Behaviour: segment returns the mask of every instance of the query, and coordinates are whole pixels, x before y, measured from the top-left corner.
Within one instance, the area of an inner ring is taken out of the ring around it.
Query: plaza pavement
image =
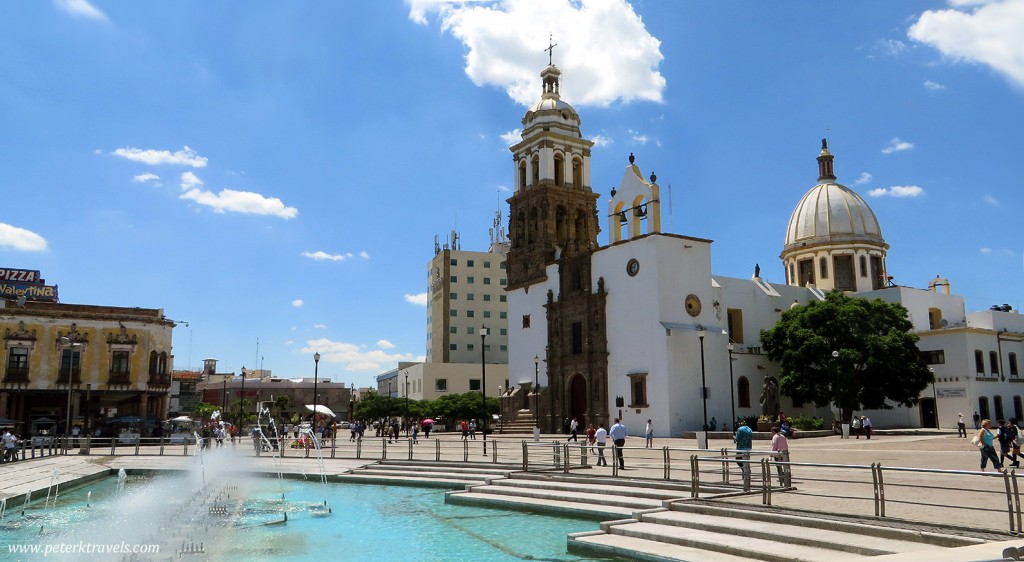
[[[1009,538],[1003,480],[992,474],[887,473],[887,517],[941,524],[968,529],[993,531],[992,539]],[[980,455],[969,439],[957,437],[955,431],[908,430],[904,431],[876,431],[873,439],[841,439],[838,435],[790,440],[791,460],[795,463],[823,463],[863,467],[878,463],[885,467],[906,467],[977,472]],[[109,456],[94,448],[92,456],[74,454],[19,461],[0,465],[0,498],[8,498],[8,509],[22,501],[29,491],[36,500],[46,495],[47,488],[56,481],[64,486],[102,476],[123,467],[128,471],[153,470],[185,470],[197,461],[192,455],[134,455],[134,448],[124,446],[125,455]],[[831,468],[794,466],[794,491],[772,493],[772,506],[867,517],[874,515],[870,471],[860,468],[847,471]],[[655,438],[654,449],[643,450],[643,438],[627,438],[626,470],[618,472],[621,478],[662,478],[662,447],[689,450],[678,455],[683,460],[696,448],[695,439]],[[242,462],[232,461],[230,468],[267,473],[282,472],[296,476],[317,477],[321,460],[299,456],[303,451],[286,450],[286,458],[277,460],[265,454],[257,458],[246,440],[235,449],[247,458]],[[521,462],[521,441],[534,442],[531,435],[494,435],[500,446],[500,462]],[[440,439],[443,447],[460,447],[458,434],[435,434],[414,447],[414,459],[433,460],[434,439]],[[323,471],[329,475],[342,474],[376,461],[372,458],[324,458]],[[572,471],[597,478],[612,478],[611,467],[591,467]],[[728,498],[736,503],[762,504],[762,494],[757,493]],[[710,439],[708,456],[720,449],[734,447],[730,439]],[[471,441],[471,461],[485,462],[491,458],[475,452],[483,444]],[[404,460],[409,445],[403,444],[389,449],[389,455]],[[564,442],[564,435],[542,435],[541,443]],[[968,557],[934,557],[934,552],[929,561],[976,559]],[[754,451],[767,449],[768,441],[754,440]],[[340,457],[348,443],[344,435],[338,442]],[[1007,542],[1007,546],[1024,546],[1024,540]],[[367,437],[367,447],[380,438]],[[992,559],[992,548],[984,550],[988,559]],[[208,470],[224,468],[212,463]],[[721,474],[701,477],[721,478]]]

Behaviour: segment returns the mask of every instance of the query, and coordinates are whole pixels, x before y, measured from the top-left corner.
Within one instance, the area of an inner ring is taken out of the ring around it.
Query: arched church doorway
[[[582,374],[576,373],[571,380],[569,392],[570,400],[570,418],[575,418],[582,426],[586,420],[585,415],[588,408],[586,382],[585,378]]]

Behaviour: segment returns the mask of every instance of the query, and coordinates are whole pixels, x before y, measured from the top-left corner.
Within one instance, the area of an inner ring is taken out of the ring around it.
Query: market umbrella
[[[428,424],[426,423],[432,424],[436,423],[435,420],[434,420],[430,418],[423,419],[421,423]]]
[[[168,420],[168,421],[173,422],[191,422],[193,421],[190,417],[183,415]]]
[[[326,406],[318,403],[315,407],[312,405],[307,405],[305,406],[307,410],[332,417],[336,417],[336,414],[330,409]]]

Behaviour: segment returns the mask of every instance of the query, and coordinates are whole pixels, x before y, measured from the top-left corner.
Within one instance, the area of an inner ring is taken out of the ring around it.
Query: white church
[[[750,280],[714,275],[711,265],[712,240],[661,231],[661,190],[653,174],[646,179],[631,154],[620,183],[603,202],[592,190],[590,163],[592,142],[583,138],[579,113],[559,96],[560,70],[551,64],[542,71],[543,95],[523,116],[521,141],[510,148],[514,155],[515,193],[509,200],[511,246],[507,255],[508,295],[509,385],[501,406],[505,420],[538,425],[544,432],[560,432],[568,419],[575,418],[584,426],[621,418],[635,435],[652,418],[658,437],[698,430],[713,418],[719,425],[763,413],[758,400],[767,377],[779,378],[778,366],[761,353],[759,331],[774,326],[786,309],[824,298],[825,292],[838,288],[854,296],[900,303],[908,309],[924,360],[934,372],[935,382],[923,392],[918,407],[858,412],[872,417],[875,427],[955,427],[957,413],[993,418],[1024,418],[1024,383],[1017,360],[1024,348],[1024,317],[1007,305],[968,314],[962,297],[952,294],[948,280],[936,278],[927,288],[894,286],[887,272],[887,245],[875,214],[861,196],[836,181],[832,156],[824,139],[818,158],[818,181],[797,202],[785,231],[781,255],[787,279],[775,283],[762,278],[757,270]],[[800,404],[782,395],[779,407],[789,415],[811,414],[825,418],[826,426],[839,415],[833,404]],[[601,228],[609,232],[607,246],[597,243]]]

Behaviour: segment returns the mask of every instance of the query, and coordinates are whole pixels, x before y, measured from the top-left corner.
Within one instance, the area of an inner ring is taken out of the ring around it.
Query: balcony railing
[[[29,367],[25,366],[24,367],[8,366],[5,375],[3,382],[8,383],[25,383],[29,382]]]
[[[75,385],[81,384],[81,370],[78,368],[70,369],[65,367],[60,369],[57,384],[60,385],[67,386],[68,384]]]
[[[152,386],[170,386],[171,379],[169,374],[150,374],[148,380],[148,384]]]
[[[110,371],[108,381],[108,385],[131,385],[131,379],[130,372]]]

